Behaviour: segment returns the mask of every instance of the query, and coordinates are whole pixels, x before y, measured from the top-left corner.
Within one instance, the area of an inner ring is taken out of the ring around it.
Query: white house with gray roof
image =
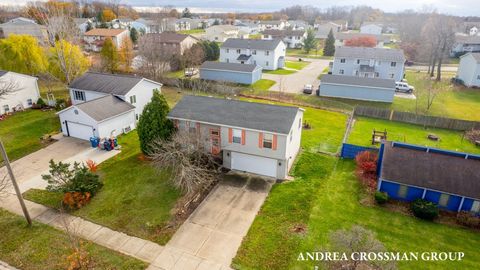
[[[280,179],[285,179],[300,149],[303,115],[304,110],[297,107],[282,106],[200,96],[184,96],[168,114],[168,118],[173,120],[179,131],[185,131],[195,133],[205,144],[208,151],[223,158],[223,167],[234,170],[248,172]]]
[[[367,101],[388,102],[393,102],[395,91],[395,81],[392,79],[387,79],[371,78],[351,76],[334,75],[326,74],[322,78],[318,94],[319,96],[361,100]]]
[[[69,86],[70,95],[72,102],[72,106],[60,112],[59,113],[63,132],[66,136],[70,136],[88,140],[92,135],[103,137],[107,132],[99,132],[98,123],[109,120],[108,125],[110,134],[114,130],[117,135],[135,128],[135,124],[141,115],[146,104],[150,102],[154,90],[161,91],[162,84],[140,77],[135,76],[87,72],[82,76],[74,80]],[[93,120],[98,121],[95,125]]]
[[[480,53],[468,53],[460,57],[460,61],[459,66],[457,72],[456,78],[462,80],[465,86],[470,87],[480,87]]]
[[[279,68],[283,68],[285,64],[286,44],[282,41],[277,39],[273,40],[240,39],[228,39],[221,45],[219,62],[247,64],[251,64],[260,66],[266,70],[275,70]]]
[[[344,46],[340,47],[337,47],[335,52],[332,70],[332,75],[339,75],[386,79],[393,79],[396,81],[401,81],[404,77],[404,69],[405,57],[402,50],[397,49],[379,48],[355,47],[349,47]]]
[[[289,25],[287,21],[279,20],[271,20],[267,21],[259,21],[258,23],[259,29],[260,31],[264,31],[268,29],[282,30],[288,27]]]
[[[0,89],[9,89],[8,94],[4,95],[0,99],[0,115],[9,113],[13,112],[17,110],[22,110],[30,107],[37,102],[40,96],[37,82],[38,78],[24,74],[8,71],[0,70]]]

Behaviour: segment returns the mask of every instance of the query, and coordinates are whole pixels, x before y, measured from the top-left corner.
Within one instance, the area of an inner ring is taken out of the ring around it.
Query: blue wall
[[[342,146],[341,152],[340,156],[343,158],[354,159],[358,153],[362,152],[363,151],[378,151],[378,149],[376,148],[367,147],[349,144],[344,143]]]
[[[200,78],[208,80],[221,81],[231,82],[245,84],[252,84],[261,79],[262,69],[258,68],[254,72],[248,73],[228,71],[228,70],[223,71],[219,70],[212,70],[200,69]]]
[[[379,190],[388,194],[390,198],[397,200],[406,201],[411,201],[422,198],[423,193],[424,189],[416,187],[408,186],[407,194],[405,198],[398,197],[398,191],[401,184],[390,182],[387,180],[382,180]],[[462,196],[453,195],[449,194],[450,195],[448,203],[446,207],[438,206],[440,208],[452,211],[457,211],[460,205]],[[432,202],[438,204],[440,197],[441,193],[437,191],[427,190],[424,199]],[[463,205],[461,210],[470,211],[473,203],[472,199],[465,198]]]

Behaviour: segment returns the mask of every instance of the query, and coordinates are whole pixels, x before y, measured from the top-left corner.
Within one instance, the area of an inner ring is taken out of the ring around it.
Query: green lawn
[[[40,110],[34,110],[30,109],[25,111],[16,113],[5,120],[0,121],[0,136],[6,148],[10,160],[15,160],[38,150],[45,146],[40,139],[43,135],[60,132],[60,122],[54,110],[43,112]]]
[[[49,226],[34,222],[32,227],[26,226],[25,220],[21,217],[0,209],[0,229],[2,236],[0,239],[0,259],[15,267],[26,270],[36,270],[67,269],[66,258],[74,252],[69,248],[70,244],[66,234]],[[148,265],[136,259],[121,254],[100,246],[88,241],[84,241],[84,247],[90,255],[92,262],[96,269],[145,269]]]
[[[282,68],[275,70],[263,70],[263,73],[267,74],[284,75],[288,75],[298,72],[294,70],[280,69]]]
[[[324,250],[328,250],[328,236],[330,232],[355,225],[360,225],[375,232],[378,238],[389,251],[398,252],[461,251],[466,253],[464,260],[459,262],[425,262],[419,261],[399,262],[399,269],[477,269],[480,256],[476,248],[480,245],[480,234],[462,228],[438,224],[424,221],[375,206],[369,207],[360,204],[359,199],[363,191],[354,173],[354,165],[352,161],[344,161],[318,154],[304,152],[294,169],[295,181],[275,185],[242,243],[233,264],[235,269],[312,269],[321,262],[301,262],[296,259],[300,252]],[[292,230],[297,227],[306,227],[306,234],[297,233]]]
[[[162,244],[166,243],[174,233],[174,229],[166,231],[160,229],[172,219],[171,210],[181,194],[168,183],[169,175],[166,171],[159,172],[154,169],[150,163],[139,159],[140,151],[137,133],[134,131],[126,135],[119,137],[119,143],[122,147],[123,152],[99,165],[99,173],[104,184],[101,190],[86,207],[71,213],[73,214],[122,232]],[[60,195],[43,190],[30,190],[23,194],[27,199],[53,207],[58,207]]]
[[[261,79],[259,80],[250,86],[250,90],[251,89],[256,92],[260,91],[261,92],[268,91],[276,82],[272,80],[266,79]]]
[[[420,145],[424,145],[438,148],[471,153],[480,153],[480,147],[476,146],[468,140],[463,138],[463,132],[443,129],[428,128],[426,129],[422,126],[404,123],[385,120],[362,117],[358,117],[348,138],[348,142],[356,145],[371,146],[371,141],[373,129],[381,131],[387,130],[387,139],[393,141],[397,141]],[[434,134],[440,137],[440,141],[433,141],[426,138],[430,134]]]
[[[168,72],[166,76],[170,78],[183,78],[185,75],[185,71],[182,69],[177,71]]]
[[[308,54],[302,49],[296,49],[288,48],[286,52],[286,55],[292,57],[304,58],[308,58],[319,59],[319,58],[332,59],[332,57],[324,56],[323,55],[323,48],[319,48],[318,50],[313,50],[308,53]]]
[[[249,37],[249,39],[261,39],[262,38],[262,34],[250,34]]]
[[[291,69],[300,70],[306,67],[311,62],[303,61],[286,61],[285,63],[286,67]]]
[[[205,33],[205,29],[193,29],[189,30],[183,30],[178,32],[178,33],[183,34],[196,34]]]
[[[40,93],[40,94],[45,101],[46,103],[47,99],[47,93],[49,92],[53,93],[55,99],[64,99],[66,100],[70,98],[69,91],[67,87],[64,83],[58,82],[51,82],[49,83],[45,81],[39,80],[38,82]]]

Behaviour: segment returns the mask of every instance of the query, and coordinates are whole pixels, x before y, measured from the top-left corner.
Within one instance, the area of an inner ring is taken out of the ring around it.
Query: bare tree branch
[[[6,99],[6,96],[12,94],[17,91],[21,90],[21,88],[19,86],[18,82],[12,79],[4,79],[0,78],[0,100],[2,99]]]

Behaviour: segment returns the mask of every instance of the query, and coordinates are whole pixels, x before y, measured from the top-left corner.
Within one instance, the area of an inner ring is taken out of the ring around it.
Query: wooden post
[[[17,197],[22,208],[23,212],[28,224],[31,225],[32,223],[31,219],[25,204],[21,193],[12,170],[7,154],[2,141],[0,139],[0,150],[2,154],[7,169],[11,180],[15,190]]]

